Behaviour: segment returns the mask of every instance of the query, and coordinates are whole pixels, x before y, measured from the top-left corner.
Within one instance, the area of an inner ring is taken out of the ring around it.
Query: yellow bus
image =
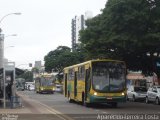
[[[36,93],[52,93],[52,95],[55,91],[54,79],[55,79],[53,75],[51,74],[46,73],[38,75],[35,79],[35,87]]]
[[[71,66],[64,68],[64,96],[68,98],[69,102],[75,101],[80,102],[82,102],[83,105],[87,106],[91,103],[108,103],[112,105],[113,107],[117,107],[118,102],[126,102],[126,67],[125,62],[116,60],[102,59],[104,60],[92,60],[82,63]]]

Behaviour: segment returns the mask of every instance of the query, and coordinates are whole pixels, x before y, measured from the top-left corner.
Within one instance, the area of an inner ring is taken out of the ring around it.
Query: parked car
[[[28,88],[32,85],[36,85],[35,84],[34,82],[26,82],[25,85],[25,89],[28,90],[30,89]]]
[[[147,92],[146,99],[146,103],[152,102],[156,102],[154,103],[158,105],[159,103],[160,105],[160,86],[153,86],[149,88]]]
[[[130,100],[134,101],[141,100],[145,100],[145,98],[147,94],[147,88],[142,86],[137,86],[139,87],[133,86],[132,85],[128,87],[127,94],[127,99]]]
[[[32,85],[32,84],[28,86],[28,90],[30,91],[34,91],[35,89],[35,85]]]
[[[56,88],[55,91],[57,92],[61,92],[59,93],[63,92],[63,85],[61,84],[56,84]]]

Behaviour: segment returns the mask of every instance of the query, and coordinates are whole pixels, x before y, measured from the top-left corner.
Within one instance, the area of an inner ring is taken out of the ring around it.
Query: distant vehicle
[[[55,87],[56,85],[55,92],[63,92],[63,85],[61,84],[56,84]]]
[[[32,84],[28,86],[28,90],[33,91],[35,90],[35,85]]]
[[[33,82],[25,82],[25,89],[28,90],[29,90],[29,86],[34,85],[36,84]]]
[[[145,100],[145,99],[147,92],[147,83],[146,79],[142,78],[141,79],[137,78],[139,79],[135,78],[137,79],[128,79],[127,82],[127,99],[129,100],[136,101],[141,100]]]
[[[130,86],[129,87],[127,91],[127,99],[130,100],[136,101],[139,100],[145,100],[145,98],[147,94],[147,88],[143,86],[139,86],[137,87],[132,85]]]
[[[150,87],[147,92],[146,99],[146,103],[152,102],[156,102],[154,103],[158,105],[160,104],[160,86],[152,86],[154,87]]]
[[[64,91],[65,97],[67,97],[69,101],[69,102],[76,101],[82,102],[83,105],[87,106],[91,103],[106,103],[110,104],[114,107],[117,107],[118,102],[126,102],[126,69],[125,62],[116,60],[104,59],[100,60],[98,59],[96,60],[92,60],[78,64],[74,65],[64,68],[64,74],[63,72],[64,80]]]
[[[54,80],[55,79],[53,75],[48,73],[43,73],[45,74],[41,74],[35,78],[35,91],[38,93],[52,93],[52,95],[55,91],[55,87]]]

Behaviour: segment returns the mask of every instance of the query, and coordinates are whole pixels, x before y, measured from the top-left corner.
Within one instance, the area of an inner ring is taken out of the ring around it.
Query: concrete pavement
[[[19,119],[22,120],[30,120],[34,119],[33,120],[37,119],[42,120],[46,119],[53,120],[51,119],[56,120],[71,120],[73,119],[56,110],[36,100],[32,99],[20,92],[17,92],[17,94],[21,99],[22,103],[22,107],[16,108],[10,109],[12,108],[5,108],[7,109],[0,108],[0,116],[1,114],[0,119],[2,118],[5,119],[9,120],[8,119],[9,117],[14,118],[15,118],[15,120]],[[18,116],[18,118],[17,119],[14,117]]]
[[[21,98],[22,106],[23,107],[12,108],[14,109],[7,107],[6,109],[2,108],[0,110],[0,114],[6,113],[10,113],[23,114],[60,114],[59,112],[39,102],[35,100],[28,97],[28,96],[21,94],[23,93],[17,92],[17,95]]]

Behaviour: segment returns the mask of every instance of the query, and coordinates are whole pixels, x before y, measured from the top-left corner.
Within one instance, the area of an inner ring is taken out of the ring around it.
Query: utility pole
[[[4,34],[2,34],[2,31],[0,27],[0,68],[3,68],[3,64],[4,54]]]
[[[4,62],[4,34],[2,34],[1,25],[2,21],[7,17],[11,15],[21,15],[21,13],[11,13],[7,14],[0,19],[0,68],[3,68],[3,81],[4,82],[0,81],[1,85],[1,88],[3,88],[3,105],[5,109],[6,107],[6,91],[5,84],[6,80],[5,82],[6,77],[5,72],[6,72]]]

